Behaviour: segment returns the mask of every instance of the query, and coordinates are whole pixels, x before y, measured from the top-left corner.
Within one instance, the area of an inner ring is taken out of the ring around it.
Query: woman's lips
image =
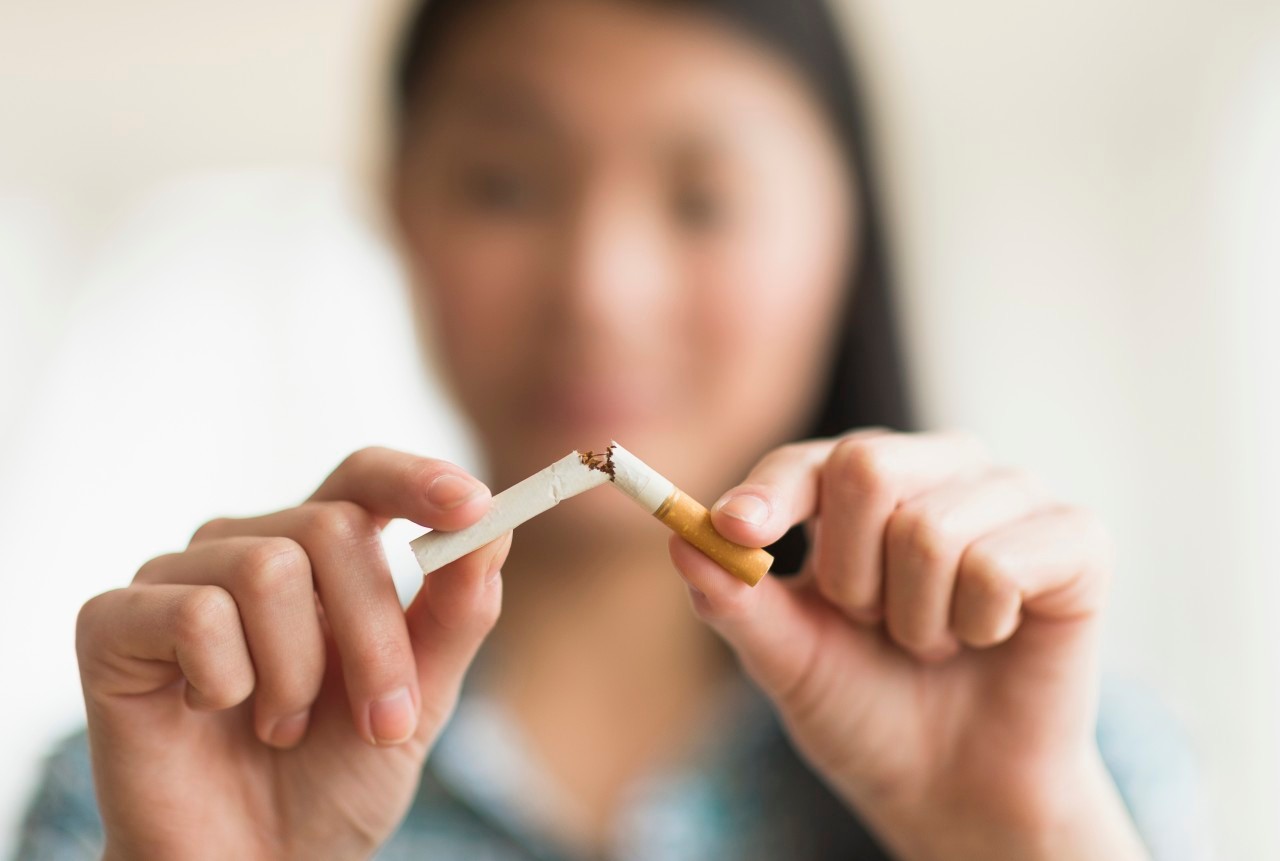
[[[573,385],[558,385],[547,387],[530,403],[529,418],[544,426],[565,429],[586,430],[597,429],[605,433],[621,435],[625,429],[649,423],[661,414],[657,407],[658,402],[650,387],[608,379],[582,377],[575,379]]]

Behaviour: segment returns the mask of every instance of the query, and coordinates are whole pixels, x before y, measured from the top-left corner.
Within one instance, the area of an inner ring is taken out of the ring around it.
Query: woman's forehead
[[[461,24],[430,74],[425,90],[433,119],[522,134],[579,137],[614,133],[632,142],[643,136],[699,136],[709,143],[760,123],[796,122],[807,109],[803,82],[785,61],[717,19],[672,5],[604,0],[523,0],[497,3]]]

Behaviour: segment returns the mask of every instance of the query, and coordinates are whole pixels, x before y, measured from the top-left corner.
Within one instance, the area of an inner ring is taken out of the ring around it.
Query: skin
[[[490,484],[505,487],[574,448],[600,448],[615,436],[699,498],[715,498],[714,525],[733,541],[761,547],[803,522],[815,547],[800,577],[745,586],[612,492],[570,502],[524,526],[508,560],[509,536],[431,575],[407,611],[400,610],[376,536],[391,516],[446,530],[471,524],[487,509],[489,490],[454,465],[376,448],[351,455],[301,507],[254,518],[211,520],[183,551],[148,561],[129,586],[94,598],[80,612],[77,641],[109,858],[364,858],[391,835],[411,802],[422,764],[474,660],[485,688],[506,702],[538,756],[580,807],[562,837],[587,849],[604,846],[620,792],[656,759],[678,757],[710,703],[706,692],[738,665],[773,701],[799,753],[898,858],[1144,858],[1144,853],[1093,743],[1098,621],[1112,565],[1107,535],[1090,513],[1058,503],[1032,477],[993,465],[979,443],[962,433],[896,434],[873,428],[791,444],[817,399],[858,217],[835,139],[801,79],[775,55],[722,24],[678,9],[578,0],[495,2],[462,23],[414,106],[396,155],[389,196],[423,334],[488,456]]]

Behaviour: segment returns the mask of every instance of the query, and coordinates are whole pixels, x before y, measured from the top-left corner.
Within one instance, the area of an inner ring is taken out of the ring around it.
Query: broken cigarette
[[[410,542],[418,562],[425,575],[481,547],[563,501],[609,481],[696,548],[749,585],[755,586],[770,568],[774,558],[763,549],[746,547],[729,541],[714,530],[708,509],[679,490],[673,483],[614,441],[605,453],[574,452],[493,497],[489,511],[476,523],[459,531],[431,531]]]
[[[587,466],[586,457],[574,451],[549,466],[494,496],[489,509],[475,524],[457,531],[430,531],[410,543],[424,575],[476,550],[563,501],[607,482],[610,475]]]
[[[721,536],[714,528],[709,510],[679,489],[669,480],[614,441],[605,456],[606,465],[616,486],[671,529],[714,561],[751,586],[755,586],[768,571],[774,560],[766,550],[738,545]]]

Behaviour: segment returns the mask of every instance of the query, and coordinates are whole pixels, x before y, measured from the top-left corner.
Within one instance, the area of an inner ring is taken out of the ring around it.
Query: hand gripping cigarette
[[[610,472],[615,485],[672,530],[717,563],[751,586],[755,586],[765,575],[774,561],[772,555],[763,549],[746,547],[727,540],[714,529],[709,510],[685,493],[614,440],[605,456],[604,468]]]
[[[763,549],[746,547],[730,542],[714,530],[708,510],[615,441],[604,454],[574,452],[493,497],[489,511],[477,523],[456,532],[430,531],[410,543],[425,575],[475,550],[569,498],[609,481],[700,551],[748,584],[754,587],[770,568],[774,558]]]
[[[530,519],[545,512],[564,500],[606,483],[610,475],[588,466],[588,456],[574,451],[547,467],[494,496],[489,509],[475,524],[457,531],[430,531],[409,543],[425,575],[483,546]]]

